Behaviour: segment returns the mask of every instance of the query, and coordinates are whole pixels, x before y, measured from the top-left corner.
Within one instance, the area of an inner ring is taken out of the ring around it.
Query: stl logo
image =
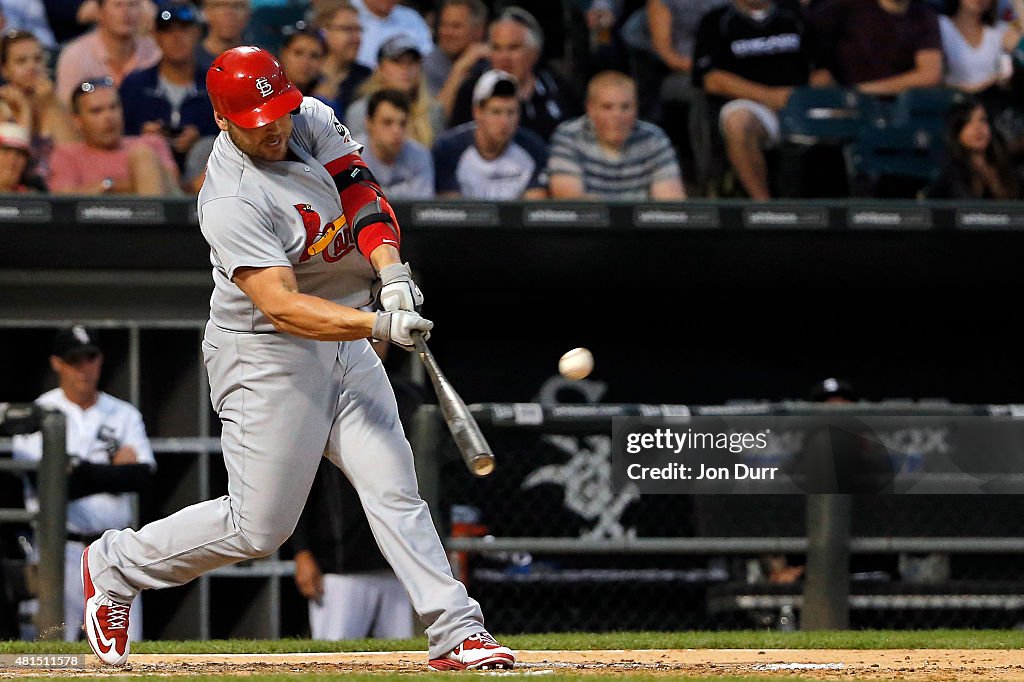
[[[273,87],[266,77],[260,77],[255,82],[256,87],[260,93],[264,98],[273,93]]]

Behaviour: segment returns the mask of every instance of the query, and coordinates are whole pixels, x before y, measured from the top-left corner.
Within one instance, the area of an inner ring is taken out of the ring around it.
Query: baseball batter
[[[254,47],[238,47],[220,54],[207,73],[207,86],[220,130],[199,197],[200,229],[210,245],[215,284],[203,347],[213,404],[222,422],[222,449],[229,482],[227,496],[189,507],[137,530],[108,531],[82,553],[87,635],[94,652],[106,663],[124,665],[129,654],[128,605],[141,590],[181,585],[216,567],[271,554],[293,533],[322,455],[327,457],[350,478],[361,500],[378,545],[405,588],[429,638],[429,667],[444,670],[514,667],[515,655],[485,632],[480,607],[452,575],[426,505],[419,496],[410,447],[403,432],[387,375],[367,339],[375,337],[411,351],[416,333],[427,335],[434,324],[415,312],[423,298],[400,256],[400,231],[394,213],[359,153],[361,148],[327,106],[298,92],[269,53]],[[365,312],[374,283],[382,312]]]

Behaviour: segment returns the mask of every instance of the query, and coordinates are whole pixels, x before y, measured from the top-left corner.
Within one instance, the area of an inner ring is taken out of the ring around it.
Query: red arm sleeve
[[[330,162],[325,167],[333,178],[338,190],[346,220],[351,226],[358,250],[367,259],[374,249],[386,243],[400,248],[400,229],[394,212],[373,174],[358,155],[350,154]]]

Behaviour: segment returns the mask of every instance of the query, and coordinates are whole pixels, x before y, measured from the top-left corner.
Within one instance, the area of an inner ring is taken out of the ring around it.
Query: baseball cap
[[[199,20],[197,9],[189,3],[185,2],[169,2],[158,5],[155,24],[155,30],[164,30],[175,24],[181,24],[190,25],[197,24]]]
[[[473,105],[478,105],[490,97],[499,96],[507,96],[516,97],[518,89],[517,80],[510,73],[496,69],[491,69],[480,76],[473,89],[472,96]]]
[[[13,122],[2,122],[0,125],[0,147],[18,149],[29,153],[31,149],[31,142],[29,133],[27,129]]]
[[[405,34],[397,34],[386,40],[380,46],[378,52],[378,61],[386,59],[396,59],[406,54],[413,54],[418,58],[422,58],[422,53],[417,44],[411,37]]]
[[[823,380],[813,385],[808,394],[808,400],[815,402],[823,402],[832,398],[843,398],[852,401],[859,401],[859,396],[851,384],[847,381],[840,378],[831,377]]]
[[[79,355],[100,353],[101,349],[98,344],[96,332],[81,325],[76,324],[59,330],[55,336],[53,343],[52,354],[67,360]]]

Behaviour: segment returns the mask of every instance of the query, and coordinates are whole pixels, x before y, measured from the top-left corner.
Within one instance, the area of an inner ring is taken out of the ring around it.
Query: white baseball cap
[[[0,147],[13,148],[27,152],[31,152],[31,139],[28,130],[18,124],[11,122],[2,122],[0,125]]]
[[[474,106],[478,105],[487,99],[494,96],[517,96],[518,88],[518,83],[515,77],[509,73],[498,69],[491,69],[480,76],[473,89],[472,98]]]

